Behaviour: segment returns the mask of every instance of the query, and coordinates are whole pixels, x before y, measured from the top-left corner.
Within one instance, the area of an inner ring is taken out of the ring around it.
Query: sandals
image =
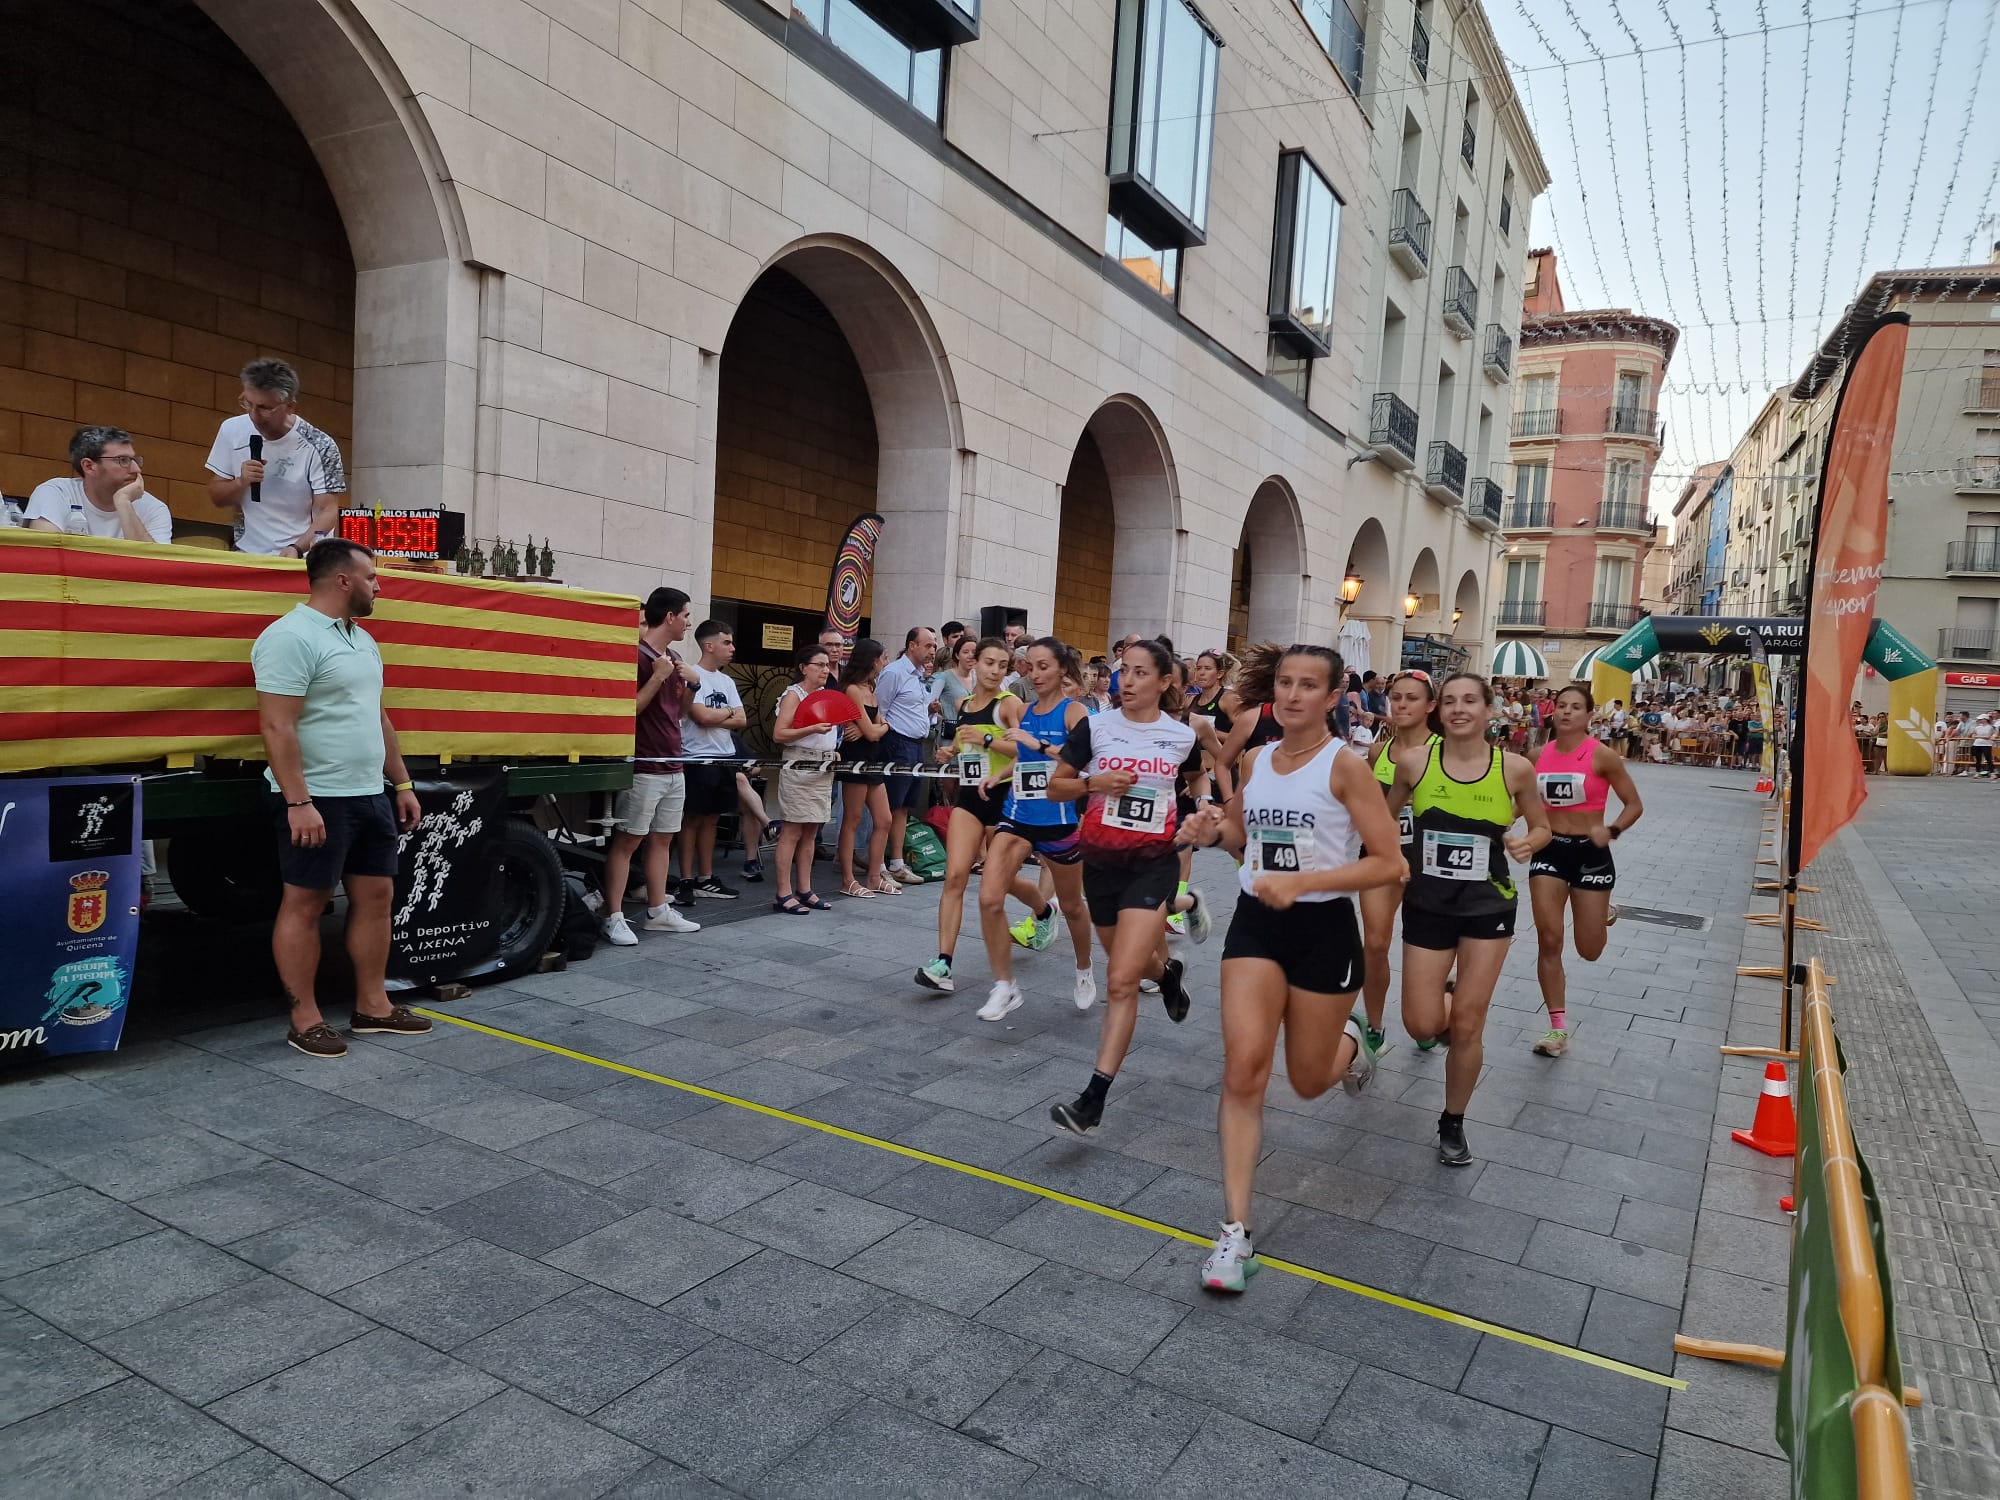
[[[882,883],[874,885],[869,888],[874,894],[899,896],[904,893],[904,887],[892,878],[885,877]]]
[[[876,890],[862,885],[858,882],[848,882],[842,889],[842,895],[857,899],[874,899],[877,894]]]
[[[795,895],[787,894],[772,901],[772,910],[793,915],[810,915],[810,909]]]
[[[808,891],[796,898],[803,906],[813,911],[832,911],[833,907],[815,892]]]

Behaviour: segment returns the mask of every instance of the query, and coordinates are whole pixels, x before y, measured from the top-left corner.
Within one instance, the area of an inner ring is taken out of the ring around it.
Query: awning
[[[1546,679],[1549,675],[1547,662],[1539,650],[1519,640],[1506,640],[1495,649],[1490,670],[1490,676],[1538,679]]]
[[[1370,652],[1371,632],[1366,622],[1358,619],[1349,619],[1343,622],[1337,638],[1337,647],[1348,670],[1362,675],[1371,670]]]
[[[1592,668],[1599,655],[1605,648],[1600,646],[1583,653],[1574,664],[1569,679],[1576,682],[1589,683],[1592,677]],[[1650,658],[1631,671],[1634,682],[1660,680],[1661,676],[1656,659]]]

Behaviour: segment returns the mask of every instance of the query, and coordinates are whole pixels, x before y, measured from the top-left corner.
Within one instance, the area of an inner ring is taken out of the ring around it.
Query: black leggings
[[[1981,772],[1991,772],[1993,768],[1993,747],[1989,744],[1973,744],[1972,749],[1973,761],[1975,770]]]

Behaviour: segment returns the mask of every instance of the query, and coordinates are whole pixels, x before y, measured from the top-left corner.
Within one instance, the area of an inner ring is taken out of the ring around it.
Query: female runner
[[[1228,931],[1221,970],[1224,1082],[1218,1117],[1226,1221],[1201,1271],[1204,1286],[1238,1293],[1256,1268],[1249,1221],[1263,1110],[1281,1027],[1291,1088],[1304,1100],[1320,1096],[1337,1080],[1358,1095],[1373,1075],[1375,1050],[1352,1006],[1365,966],[1352,893],[1401,884],[1406,868],[1396,846],[1395,823],[1366,762],[1328,729],[1327,718],[1342,679],[1342,658],[1329,648],[1293,644],[1276,665],[1273,702],[1282,738],[1250,752],[1242,785],[1223,812],[1203,807],[1182,832],[1204,846],[1220,843],[1241,859],[1239,899]]]
[[[990,844],[979,897],[980,926],[995,981],[987,1001],[976,1014],[982,1020],[999,1021],[1024,1002],[1013,975],[1013,938],[1006,923],[1005,901],[1031,851],[1038,857],[1043,878],[1052,884],[1053,900],[1036,888],[1037,900],[1030,906],[1028,947],[1046,948],[1053,935],[1057,906],[1068,926],[1077,962],[1072,994],[1077,1010],[1088,1010],[1097,1000],[1092,968],[1090,919],[1084,902],[1077,811],[1073,802],[1053,800],[1047,794],[1054,761],[1075,725],[1088,717],[1083,704],[1068,695],[1070,680],[1080,671],[1074,651],[1053,636],[1034,641],[1027,654],[1027,676],[1036,698],[1005,735],[1017,753],[1002,815]]]
[[[1021,700],[1001,686],[1012,666],[1012,653],[1005,640],[997,636],[980,639],[975,653],[975,688],[961,702],[950,741],[940,752],[940,761],[957,767],[958,796],[950,812],[946,835],[947,869],[938,911],[939,954],[920,968],[914,978],[920,986],[947,993],[955,989],[951,968],[962,919],[965,889],[988,831],[998,822],[1005,802],[1005,791],[985,789],[1010,774],[1015,748],[1004,737],[1020,720]],[[1032,909],[1041,905],[1034,887],[1016,879],[1016,895]]]
[[[1387,688],[1387,730],[1372,748],[1373,770],[1386,798],[1393,783],[1399,756],[1430,744],[1440,733],[1435,711],[1436,692],[1427,673],[1412,668],[1392,675]],[[1392,885],[1372,888],[1361,892],[1360,906],[1366,961],[1363,995],[1371,1046],[1379,1049],[1384,1043],[1383,1021],[1390,978],[1389,951],[1404,893],[1402,881]],[[1397,818],[1400,848],[1407,862],[1415,839],[1407,806]]]
[[[1439,1161],[1452,1167],[1472,1161],[1462,1121],[1483,1064],[1483,1030],[1487,1012],[1514,930],[1518,895],[1507,860],[1530,861],[1549,840],[1550,830],[1529,761],[1486,741],[1492,718],[1492,688],[1477,674],[1457,673],[1446,678],[1439,691],[1440,743],[1400,754],[1388,797],[1390,811],[1412,808],[1414,843],[1403,907],[1402,1022],[1413,1039],[1448,1039],[1444,1110],[1439,1119]],[[1456,991],[1448,1002],[1444,984],[1456,960]],[[1510,831],[1518,817],[1528,824],[1524,836]]]
[[[1194,731],[1173,716],[1180,704],[1172,683],[1173,658],[1160,642],[1146,639],[1123,648],[1120,673],[1120,707],[1072,725],[1047,789],[1055,801],[1089,800],[1080,822],[1084,893],[1092,924],[1107,955],[1107,998],[1094,1074],[1075,1103],[1053,1105],[1051,1119],[1080,1136],[1101,1122],[1106,1093],[1122,1063],[1136,1025],[1140,980],[1156,978],[1170,1019],[1179,1024],[1190,1009],[1179,960],[1166,956],[1166,917],[1173,905],[1178,878],[1176,774],[1194,742]]]
[[[1618,917],[1611,899],[1617,873],[1609,845],[1643,816],[1643,807],[1623,757],[1587,734],[1595,700],[1589,687],[1572,683],[1560,690],[1554,703],[1554,737],[1541,748],[1535,767],[1538,792],[1547,810],[1553,836],[1531,863],[1529,886],[1538,939],[1537,973],[1550,1027],[1532,1050],[1551,1059],[1564,1055],[1569,1037],[1563,952],[1565,907],[1573,914],[1575,948],[1580,958],[1594,962],[1604,950],[1608,928]],[[1607,793],[1616,792],[1622,808],[1616,820],[1606,825]]]

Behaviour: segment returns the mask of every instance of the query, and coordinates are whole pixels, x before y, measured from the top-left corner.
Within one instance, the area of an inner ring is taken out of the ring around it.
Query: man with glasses
[[[34,488],[23,518],[28,529],[141,542],[167,543],[171,540],[172,518],[166,504],[146,492],[141,458],[135,454],[129,432],[109,426],[88,426],[78,429],[69,442],[69,458],[77,476],[52,478]]]
[[[300,384],[296,370],[280,359],[256,359],[242,368],[241,414],[223,421],[206,462],[210,498],[218,508],[236,512],[234,545],[241,552],[302,558],[316,539],[337,533],[340,504],[347,487],[341,456],[334,439],[296,415]]]

